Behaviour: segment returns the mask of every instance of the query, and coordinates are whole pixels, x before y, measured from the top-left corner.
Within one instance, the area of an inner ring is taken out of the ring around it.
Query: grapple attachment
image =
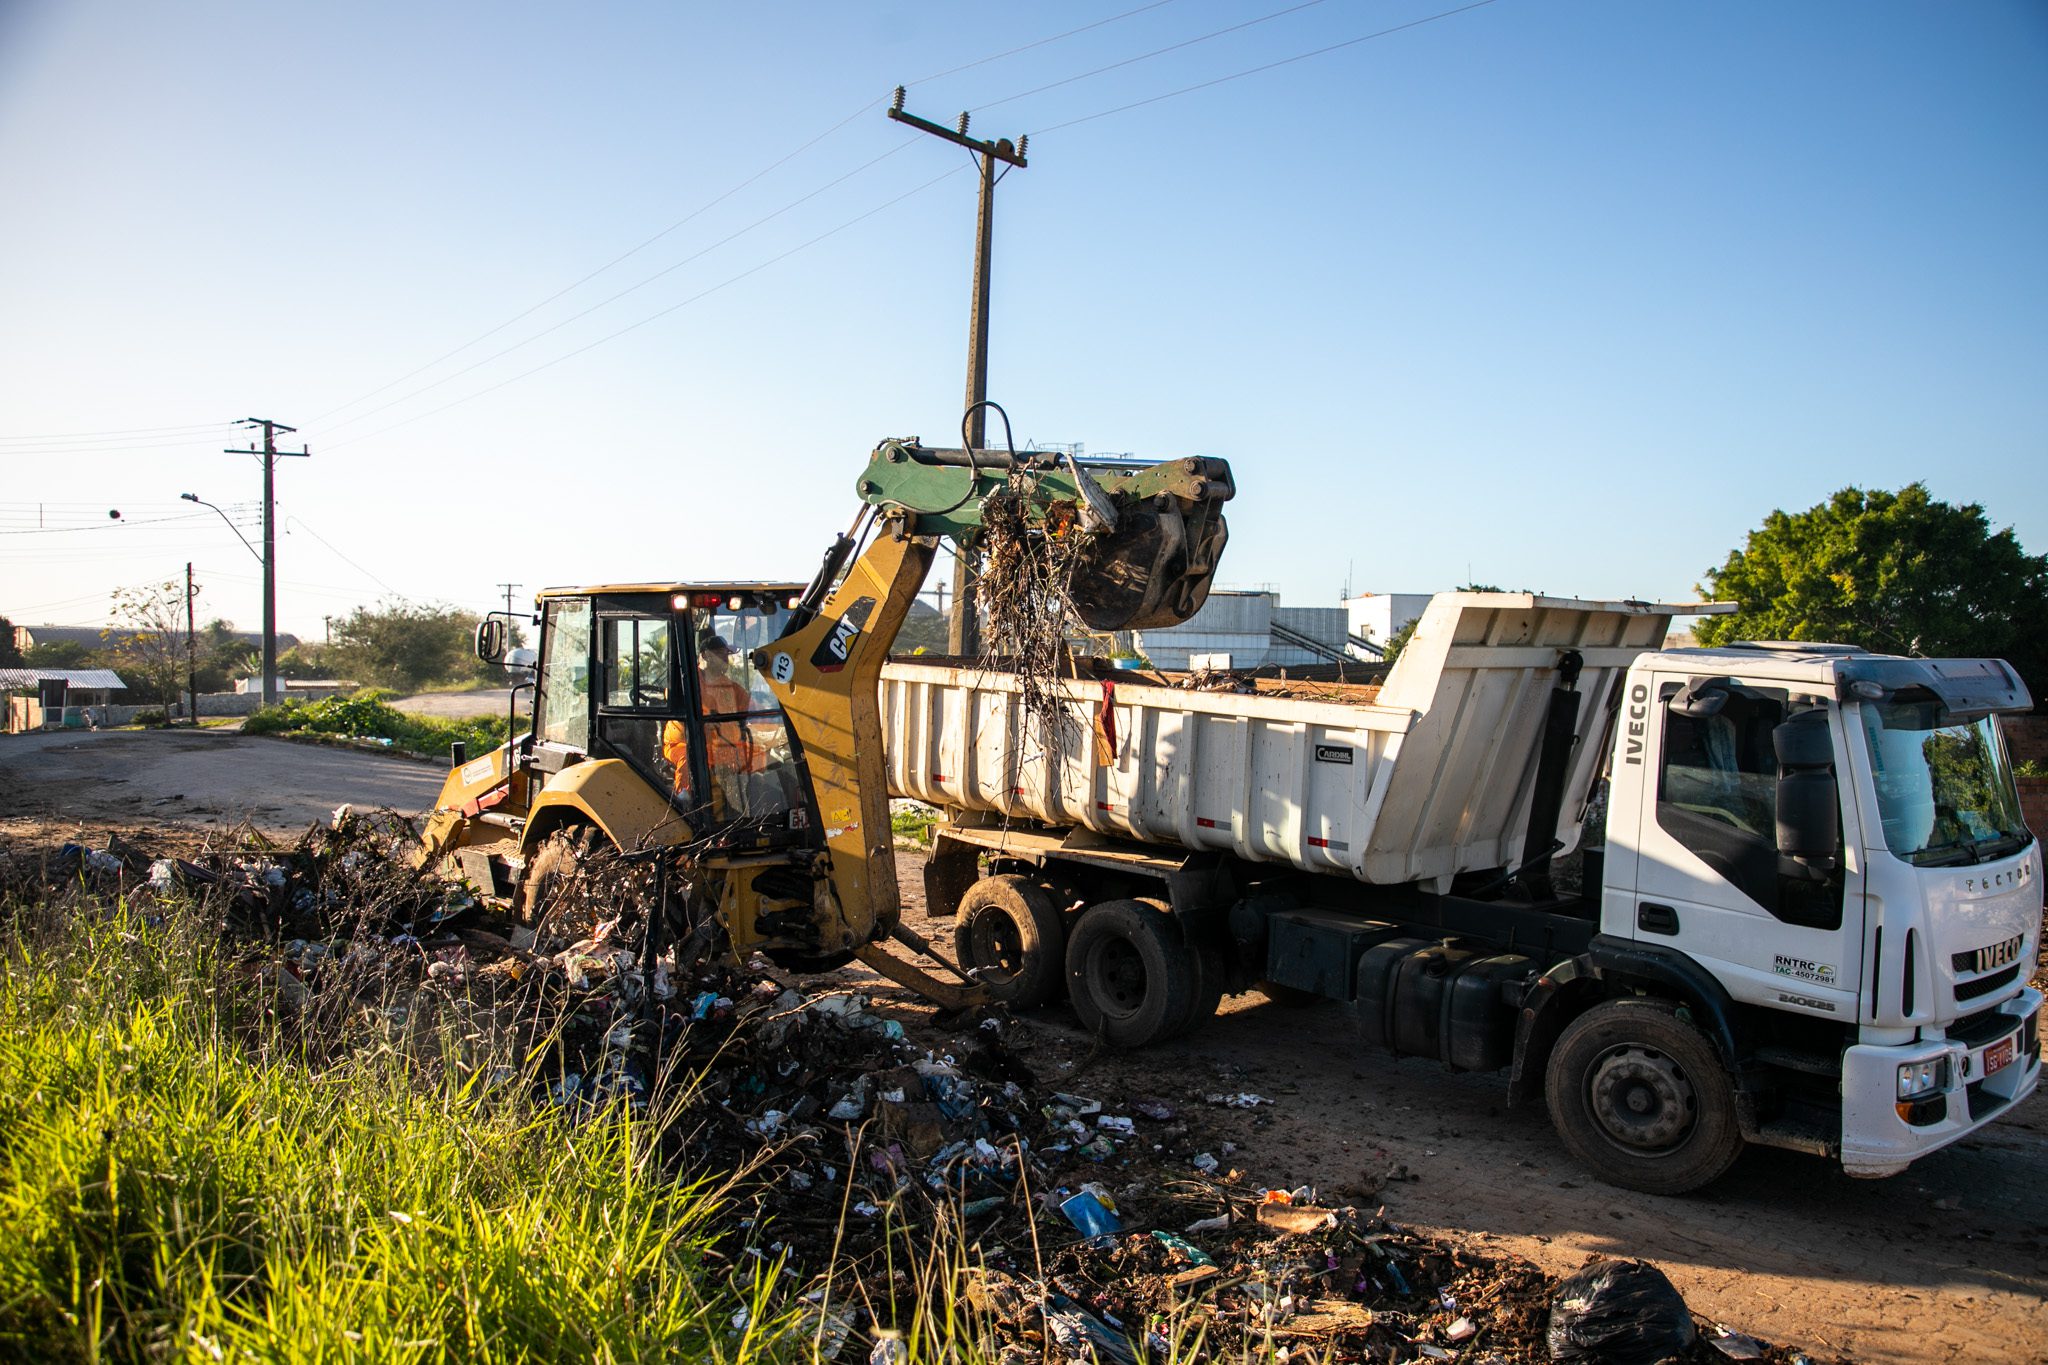
[[[912,535],[949,537],[971,546],[983,528],[983,501],[996,492],[1023,496],[1034,531],[1052,537],[1081,537],[1067,596],[1087,627],[1104,632],[1171,626],[1192,617],[1206,599],[1229,532],[1221,507],[1236,491],[1227,460],[1194,456],[1152,465],[1080,461],[1059,452],[928,449],[910,441],[887,441],[877,448],[857,490],[872,505],[906,514]]]

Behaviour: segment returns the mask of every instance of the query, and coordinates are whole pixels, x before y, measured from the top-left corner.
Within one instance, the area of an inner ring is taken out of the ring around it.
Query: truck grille
[[[1975,950],[1956,953],[1952,956],[1952,968],[1959,974],[1987,972],[2017,961],[2025,935],[2015,935],[2006,940]]]
[[[2013,982],[2018,976],[2020,966],[2016,963],[2004,969],[1974,980],[1958,983],[1955,988],[1955,997],[1960,1002],[1974,999],[1993,992]]]

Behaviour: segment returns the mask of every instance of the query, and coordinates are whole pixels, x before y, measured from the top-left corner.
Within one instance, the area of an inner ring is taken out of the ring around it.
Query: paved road
[[[393,808],[410,815],[432,806],[445,774],[432,765],[360,752],[205,730],[199,731],[67,731],[0,737],[0,790],[7,793],[5,814],[11,817],[139,820],[231,824],[246,820],[265,830],[292,832],[329,815],[339,803]]]
[[[392,700],[390,704],[396,709],[408,713],[445,719],[460,719],[485,715],[503,716],[507,709],[509,690],[503,688],[419,694]],[[530,713],[531,689],[525,689],[519,694],[519,714]]]

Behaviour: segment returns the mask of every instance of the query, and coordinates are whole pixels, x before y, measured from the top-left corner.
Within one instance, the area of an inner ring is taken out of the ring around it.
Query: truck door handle
[[[1637,924],[1641,931],[1673,936],[1679,932],[1679,920],[1676,910],[1672,906],[1651,902],[1639,902]]]

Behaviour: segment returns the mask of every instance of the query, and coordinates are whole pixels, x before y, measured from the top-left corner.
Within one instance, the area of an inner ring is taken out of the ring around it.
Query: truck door
[[[592,632],[592,604],[588,598],[546,598],[541,654],[536,679],[535,716],[535,758],[542,771],[553,772],[589,753],[591,744],[591,715],[590,692]]]
[[[1641,784],[1634,936],[1640,942],[1666,944],[1707,966],[1737,1000],[1852,1023],[1861,946],[1861,875],[1838,852],[1833,869],[1819,871],[1779,858],[1776,840],[1777,759],[1772,732],[1787,719],[1821,710],[1841,754],[1841,721],[1832,700],[1763,678],[1659,676],[1651,720],[1649,761]]]

